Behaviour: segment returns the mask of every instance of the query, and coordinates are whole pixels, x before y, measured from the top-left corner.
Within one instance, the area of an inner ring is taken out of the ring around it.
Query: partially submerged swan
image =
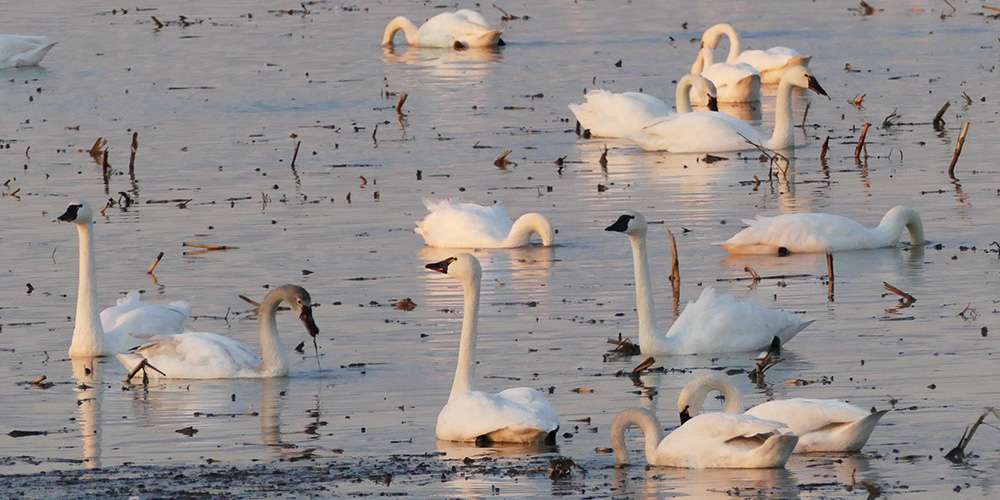
[[[260,303],[258,315],[258,331],[262,352],[260,357],[240,342],[219,334],[207,332],[189,332],[173,335],[154,336],[151,343],[142,346],[131,352],[116,355],[122,364],[131,371],[144,360],[154,368],[146,371],[149,378],[195,379],[250,378],[284,377],[289,374],[289,361],[281,345],[277,327],[276,313],[280,303],[285,302],[301,321],[310,335],[314,338],[318,333],[318,328],[313,318],[311,297],[305,289],[295,285],[288,284],[273,288]]]
[[[647,222],[641,213],[629,210],[605,230],[624,233],[629,237],[632,246],[636,288],[637,309],[639,318],[639,345],[644,354],[658,353],[671,355],[680,354],[700,354],[757,351],[768,348],[777,336],[782,346],[812,322],[785,312],[769,309],[752,302],[738,303],[732,295],[717,297],[713,288],[706,287],[697,301],[689,303],[679,317],[665,334],[659,329],[653,301],[646,246]]]
[[[768,84],[778,83],[787,70],[796,66],[807,67],[812,57],[804,55],[793,49],[786,47],[774,47],[764,50],[741,50],[741,40],[735,29],[729,23],[719,23],[706,30],[702,37],[702,45],[712,49],[716,49],[723,35],[729,38],[730,48],[726,62],[731,63],[746,63],[756,69],[761,74],[761,83]]]
[[[813,452],[857,452],[864,446],[878,422],[889,410],[870,412],[842,401],[829,399],[807,399],[799,398],[769,401],[743,412],[740,392],[728,379],[716,374],[711,374],[694,379],[684,387],[678,399],[678,406],[682,427],[700,415],[706,398],[713,390],[722,393],[725,398],[724,412],[728,414],[743,414],[784,423],[792,433],[799,437],[794,453]]]
[[[144,342],[132,335],[159,333],[178,333],[184,331],[186,321],[190,315],[190,304],[186,301],[176,301],[164,306],[152,305],[142,301],[138,291],[133,291],[117,301],[117,305],[101,310],[98,303],[97,288],[96,253],[94,247],[94,214],[92,208],[85,201],[78,201],[69,204],[65,212],[56,219],[62,222],[70,222],[76,225],[79,237],[79,280],[74,331],[69,353],[71,358],[105,356],[121,352]]]
[[[441,200],[425,199],[424,204],[430,213],[418,223],[414,231],[423,237],[427,246],[446,248],[512,248],[530,245],[532,234],[539,234],[544,246],[552,246],[554,238],[554,232],[550,223],[539,213],[527,213],[518,218],[516,222],[511,220],[500,201],[489,207],[449,199]]]
[[[478,259],[467,253],[461,253],[443,261],[425,265],[426,268],[447,274],[461,282],[464,296],[463,323],[460,342],[458,363],[449,400],[439,414],[436,429],[436,438],[447,441],[474,442],[478,445],[485,446],[495,443],[537,443],[554,444],[559,422],[555,411],[544,395],[536,389],[525,387],[511,388],[494,395],[477,390],[475,370],[476,366],[475,356],[482,270]]]
[[[724,242],[716,244],[734,254],[775,254],[825,252],[891,247],[898,244],[903,230],[908,230],[912,245],[923,245],[925,241],[921,217],[913,208],[899,204],[888,211],[877,227],[869,229],[850,219],[837,215],[822,213],[805,213],[785,214],[772,217],[757,216],[757,218],[742,221],[749,226]]]
[[[382,45],[394,45],[393,38],[397,31],[402,30],[409,46],[462,49],[501,46],[504,42],[500,38],[501,31],[491,29],[481,14],[468,9],[462,9],[455,12],[443,12],[431,18],[418,28],[407,17],[399,16],[391,20],[385,29]]]
[[[25,67],[38,65],[48,52],[57,43],[50,43],[45,36],[30,36],[22,35],[0,34],[0,69],[19,67]]]

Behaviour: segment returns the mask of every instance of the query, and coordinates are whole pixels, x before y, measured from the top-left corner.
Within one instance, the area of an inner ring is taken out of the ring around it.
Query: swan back
[[[503,43],[499,37],[502,32],[489,28],[484,17],[476,12],[466,9],[462,9],[454,13],[448,12],[442,13],[432,17],[418,28],[406,18],[401,16],[393,19],[386,28],[383,38],[383,45],[392,45],[395,33],[400,30],[405,32],[408,44],[416,46],[434,48],[450,48],[459,49],[493,47]]]
[[[719,102],[754,102],[761,100],[761,74],[750,65],[743,63],[714,62],[711,47],[705,46],[700,49],[697,57],[691,68],[691,73],[700,74],[711,81],[716,86]],[[704,103],[703,99],[699,96],[695,96],[695,102]]]
[[[423,237],[426,245],[434,247],[451,248],[508,248],[528,245],[532,234],[538,233],[546,246],[552,245],[554,232],[547,220],[539,214],[525,214],[516,223],[511,220],[500,201],[489,207],[450,199],[442,200],[425,199],[424,203],[430,212],[423,220],[418,222],[415,232]]]
[[[44,58],[47,53],[56,43],[49,43],[47,38],[43,36],[33,36],[0,34],[0,69],[19,67],[35,66]]]

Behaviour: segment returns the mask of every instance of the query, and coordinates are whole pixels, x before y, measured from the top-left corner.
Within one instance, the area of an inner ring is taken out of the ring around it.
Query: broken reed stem
[[[151,266],[149,268],[147,272],[147,274],[153,274],[153,272],[164,255],[164,252],[161,251],[155,259]]]
[[[826,255],[828,267],[828,273],[829,279],[832,285],[834,278],[834,274],[833,257],[832,253],[827,253]]]
[[[677,248],[675,238],[672,232],[668,228],[668,233],[670,241],[671,250],[672,254],[672,271],[670,277],[670,281],[673,283],[680,283],[679,264]]]
[[[649,357],[644,360],[632,370],[631,375],[635,376],[639,375],[643,371],[647,369],[655,363],[655,359],[653,357]]]
[[[403,115],[402,108],[404,104],[408,97],[408,93],[404,92],[400,94],[398,102],[395,109],[396,109],[397,114],[402,115]]]
[[[963,127],[962,131],[957,142],[955,152],[952,160],[949,166],[948,170],[949,176],[953,179],[955,178],[953,174],[957,161],[961,153],[970,124],[970,122],[966,122]]]
[[[890,292],[894,293],[894,294],[898,295],[907,301],[912,303],[917,300],[911,295],[907,293],[884,281],[883,282],[884,288]]]
[[[91,149],[90,154],[93,158],[98,159],[102,148],[108,142],[104,141],[102,145],[103,137],[98,137]]]
[[[820,158],[822,160],[826,158],[826,155],[829,150],[829,146],[830,136],[827,136],[822,145],[821,153]]]
[[[202,244],[187,242],[182,242],[182,246],[201,248],[208,250],[226,250],[237,249],[240,248],[235,246],[221,245],[210,245]]]
[[[943,115],[947,110],[950,106],[950,101],[946,101],[944,104],[936,114],[932,122],[935,127],[940,126],[944,124]]]
[[[865,146],[866,135],[871,125],[870,123],[866,123],[863,129],[859,139],[854,155],[854,159],[859,159],[862,150]]]
[[[805,127],[806,121],[811,104],[811,102],[807,102],[807,104],[804,110],[802,121],[800,126],[804,129]]]
[[[748,265],[746,265],[744,269],[744,270],[750,274],[752,278],[754,283],[759,282],[761,278],[760,277],[753,268]]]
[[[131,145],[129,167],[129,173],[134,176],[134,164],[138,147],[138,132],[134,132],[132,139]]]
[[[291,161],[291,168],[294,168],[297,157],[301,143],[301,141],[296,141],[295,149],[294,150],[293,157]]]

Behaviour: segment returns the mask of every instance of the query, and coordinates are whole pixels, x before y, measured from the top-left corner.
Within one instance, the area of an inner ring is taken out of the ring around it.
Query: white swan
[[[296,285],[286,284],[273,289],[261,301],[258,314],[258,330],[263,357],[259,356],[239,342],[228,337],[214,333],[192,331],[174,335],[154,336],[151,343],[140,347],[129,353],[121,353],[116,356],[130,372],[144,359],[157,370],[146,370],[149,378],[194,379],[248,378],[284,377],[289,374],[289,362],[286,354],[281,348],[275,315],[280,302],[285,301],[302,322],[310,335],[314,337],[319,333],[312,315],[310,294],[304,289]]]
[[[586,102],[579,104],[574,103],[567,105],[582,127],[590,132],[593,137],[624,138],[638,133],[652,119],[677,115],[692,112],[690,94],[705,98],[710,111],[718,111],[715,86],[708,79],[696,74],[685,75],[678,83],[676,91],[676,112],[665,102],[651,95],[639,92],[612,93],[602,89],[590,90],[585,96]]]
[[[449,400],[439,414],[436,429],[436,438],[447,441],[474,442],[480,446],[487,446],[493,443],[537,443],[554,444],[556,432],[559,426],[558,416],[544,395],[536,389],[524,387],[507,389],[497,394],[490,394],[476,390],[475,359],[478,314],[482,272],[479,260],[469,253],[461,253],[443,261],[425,265],[426,268],[448,274],[461,282],[464,296],[463,323],[460,342],[458,363]]]
[[[38,65],[48,52],[57,43],[49,43],[47,38],[43,36],[31,36],[4,34],[0,34],[0,69]]]
[[[734,28],[730,24],[721,23],[713,26],[705,31],[702,37],[702,44],[713,49],[717,48],[719,42],[724,34],[730,40],[730,48],[726,62],[731,63],[746,63],[759,71],[762,83],[769,84],[778,83],[785,72],[792,67],[799,66],[807,67],[812,56],[806,56],[795,50],[787,47],[773,47],[766,50],[751,50],[741,51],[741,40]]]
[[[74,331],[69,353],[70,358],[105,356],[121,352],[140,344],[141,340],[130,335],[157,333],[178,333],[184,331],[184,324],[190,315],[190,304],[186,301],[176,301],[164,306],[154,305],[141,301],[139,291],[133,291],[117,301],[117,305],[100,311],[97,294],[96,261],[94,246],[94,220],[92,208],[84,201],[69,203],[66,211],[56,219],[62,222],[71,222],[76,225],[79,237],[79,280]]]
[[[683,388],[678,400],[678,405],[682,426],[701,413],[707,395],[714,391],[722,393],[725,398],[724,412],[728,414],[743,414],[784,423],[792,433],[800,438],[793,452],[857,452],[865,445],[877,423],[889,410],[871,412],[842,401],[829,399],[804,399],[800,398],[770,401],[754,407],[743,413],[740,391],[727,379],[717,374],[711,374],[694,379]]]
[[[775,337],[779,337],[781,346],[813,322],[785,312],[769,309],[752,302],[740,303],[731,295],[716,297],[714,289],[706,287],[696,302],[690,302],[668,331],[664,335],[657,324],[653,301],[646,250],[647,224],[643,214],[629,210],[605,230],[625,233],[629,238],[632,245],[636,285],[637,310],[639,317],[639,344],[643,354],[699,354],[737,352],[767,349]]]
[[[461,49],[504,45],[500,37],[501,31],[491,29],[481,14],[468,9],[462,9],[453,13],[449,12],[439,14],[426,21],[419,29],[406,17],[398,16],[390,21],[385,30],[382,45],[393,45],[393,37],[397,31],[403,31],[408,44],[412,46],[439,48],[450,48]]]
[[[800,66],[787,71],[779,85],[776,99],[775,128],[771,136],[742,120],[725,114],[700,111],[650,123],[639,134],[628,137],[647,150],[660,150],[675,153],[708,153],[755,149],[747,140],[773,150],[787,149],[794,146],[792,87],[798,87],[811,89],[822,95],[827,95],[816,79]]]
[[[511,220],[500,201],[489,207],[447,199],[443,200],[423,199],[424,204],[430,212],[423,220],[418,222],[414,232],[422,236],[427,246],[446,248],[512,248],[530,245],[532,234],[538,234],[541,238],[543,246],[553,246],[554,232],[550,223],[539,213],[527,213],[518,218],[516,222]]]
[[[712,49],[708,47],[702,47],[691,69],[691,73],[699,74],[712,81],[718,91],[718,101],[723,102],[756,102],[762,99],[761,83],[761,75],[752,65],[736,62],[714,62]],[[705,104],[701,96],[696,96],[696,103]]]
[[[644,434],[646,459],[649,465],[691,468],[778,468],[784,466],[796,445],[798,438],[787,430],[782,423],[741,415],[714,413],[696,416],[664,437],[662,428],[653,414],[648,410],[639,407],[626,409],[615,417],[611,430],[612,445],[618,465],[625,465],[630,463],[624,437],[625,430],[632,425],[638,426]]]
[[[923,245],[925,241],[921,217],[912,207],[900,205],[889,210],[876,228],[869,229],[854,221],[838,215],[822,213],[805,213],[785,214],[772,217],[759,216],[755,219],[742,221],[749,226],[724,242],[715,244],[734,254],[776,254],[822,252],[879,248],[898,245],[903,228],[908,229],[912,245]]]

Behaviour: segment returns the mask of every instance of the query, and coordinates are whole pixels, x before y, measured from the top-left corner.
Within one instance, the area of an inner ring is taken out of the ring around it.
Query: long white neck
[[[677,113],[680,114],[691,113],[693,110],[690,97],[690,92],[695,80],[689,75],[685,75],[678,83],[675,96],[675,105]]]
[[[884,216],[880,223],[873,231],[883,239],[886,246],[898,243],[904,226],[909,231],[911,244],[916,245],[923,245],[925,242],[922,221],[918,213],[910,207],[901,205],[893,208]]]
[[[726,62],[730,64],[735,64],[739,55],[741,52],[741,41],[735,29],[730,24],[723,23],[721,28],[723,33],[729,38],[730,47]]]
[[[700,49],[697,57],[691,68],[691,74],[702,74],[704,69],[714,64],[714,58],[712,50],[710,47],[705,46]]]
[[[678,399],[678,409],[682,412],[686,409],[690,418],[700,414],[708,395],[714,391],[720,392],[725,397],[725,405],[723,411],[726,413],[739,414],[743,412],[741,395],[737,387],[726,379],[716,375],[707,375],[696,379],[688,383],[683,389]]]
[[[281,346],[280,339],[277,328],[276,313],[279,305],[284,298],[281,294],[270,293],[264,297],[259,307],[258,324],[258,330],[262,351],[262,363],[257,369],[261,375],[266,377],[287,375],[289,371],[289,361]]]
[[[69,352],[69,357],[89,357],[106,355],[104,341],[104,332],[100,319],[100,312],[97,299],[96,282],[96,259],[93,248],[94,244],[93,221],[82,224],[76,224],[79,236],[79,277],[77,307],[73,338]]]
[[[646,456],[648,465],[657,465],[656,451],[663,438],[663,432],[658,422],[653,414],[642,408],[629,408],[617,415],[613,421],[611,431],[612,445],[618,465],[630,463],[624,438],[624,434],[628,427],[634,425],[638,426],[644,435]]]
[[[409,45],[418,45],[418,28],[409,20],[406,17],[398,16],[390,21],[385,30],[382,45],[391,45],[393,42],[393,38],[396,32],[402,30]]]
[[[473,276],[467,281],[463,280],[464,309],[458,361],[449,401],[464,393],[476,390],[475,377],[475,358],[477,335],[477,327],[480,297],[481,277]]]
[[[794,132],[792,123],[794,119],[792,105],[792,90],[794,86],[789,80],[783,79],[779,85],[776,96],[775,121],[775,127],[771,138],[763,146],[773,150],[778,150],[790,148],[794,146]]]
[[[541,215],[537,213],[527,213],[518,218],[513,225],[507,237],[504,242],[506,247],[514,247],[525,246],[530,243],[531,235],[536,233],[540,235],[544,246],[551,246],[553,242],[554,236],[553,230],[550,223]]]
[[[635,278],[637,310],[639,322],[639,340],[640,348],[644,353],[661,352],[669,351],[665,337],[658,325],[653,298],[646,247],[645,234],[640,235],[629,235],[632,247]]]

